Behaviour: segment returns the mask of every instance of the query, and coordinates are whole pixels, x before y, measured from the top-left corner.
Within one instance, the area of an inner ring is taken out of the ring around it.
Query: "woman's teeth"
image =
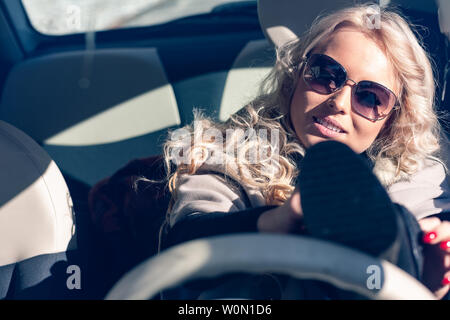
[[[345,131],[343,131],[332,124],[323,120],[323,119],[318,118],[314,117],[316,122],[317,122],[327,128],[331,130],[339,133],[343,133]]]

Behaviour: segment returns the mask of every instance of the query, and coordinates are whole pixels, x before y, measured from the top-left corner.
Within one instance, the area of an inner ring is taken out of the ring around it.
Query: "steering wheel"
[[[265,234],[253,234],[226,235],[190,241],[171,248],[143,262],[120,279],[107,295],[105,299],[149,299],[161,291],[178,286],[188,281],[200,278],[214,277],[233,272],[264,273],[269,272],[288,275],[300,279],[311,279],[325,281],[339,288],[352,291],[371,299],[418,299],[422,300],[435,299],[434,295],[418,281],[404,271],[386,261],[378,259],[349,248],[321,240],[291,235]]]

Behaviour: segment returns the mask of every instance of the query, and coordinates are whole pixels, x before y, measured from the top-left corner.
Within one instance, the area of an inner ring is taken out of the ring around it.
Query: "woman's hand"
[[[432,218],[426,218],[419,221],[421,228],[425,234],[422,242],[426,243],[424,250],[424,264],[423,281],[432,292],[440,299],[446,295],[450,287],[450,222],[441,220],[434,217]]]
[[[283,205],[263,213],[259,218],[257,224],[258,230],[261,232],[290,233],[299,233],[302,229],[302,221],[303,215],[301,207],[300,191],[297,187],[291,196]]]

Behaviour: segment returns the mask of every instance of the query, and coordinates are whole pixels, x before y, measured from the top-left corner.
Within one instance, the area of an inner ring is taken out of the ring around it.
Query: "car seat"
[[[0,299],[47,299],[84,298],[88,297],[88,267],[79,248],[78,236],[79,231],[75,220],[71,196],[63,176],[55,163],[41,147],[27,135],[4,121],[0,121],[0,147],[2,155],[0,161]],[[76,270],[84,273],[77,285],[76,281],[71,282],[69,278]]]

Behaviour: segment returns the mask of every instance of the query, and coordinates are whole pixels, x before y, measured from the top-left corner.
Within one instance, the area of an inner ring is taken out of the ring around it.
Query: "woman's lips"
[[[330,138],[342,136],[344,134],[346,134],[346,131],[342,129],[342,128],[337,122],[327,118],[321,118],[313,116],[314,127],[323,135],[327,137],[332,137]]]

